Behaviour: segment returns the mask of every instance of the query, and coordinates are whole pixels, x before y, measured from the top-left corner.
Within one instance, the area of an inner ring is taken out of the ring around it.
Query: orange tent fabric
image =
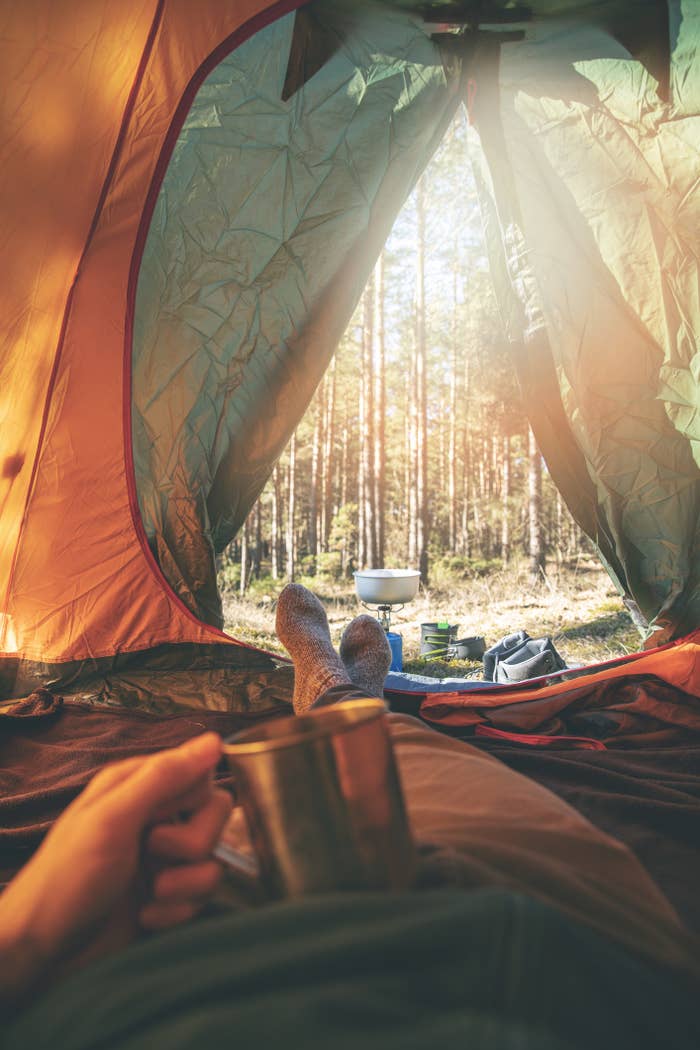
[[[70,19],[38,2],[14,7],[4,36],[0,63],[12,87],[3,97],[5,134],[0,159],[3,201],[12,201],[13,221],[4,248],[12,270],[0,289],[0,312],[5,347],[0,364],[1,485],[0,586],[0,654],[46,662],[92,659],[170,642],[233,641],[195,618],[166,586],[142,534],[130,461],[130,327],[135,289],[134,261],[144,230],[142,220],[148,195],[156,190],[168,157],[168,141],[184,118],[187,104],[215,58],[296,4],[243,0],[231,6],[208,0],[198,3],[195,19],[187,2],[85,1],[72,5]]]

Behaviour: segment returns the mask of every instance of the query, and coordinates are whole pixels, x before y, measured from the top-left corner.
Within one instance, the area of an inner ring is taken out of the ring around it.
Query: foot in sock
[[[295,713],[301,713],[309,709],[325,691],[336,685],[351,684],[346,670],[332,645],[327,617],[321,602],[309,591],[299,584],[289,584],[282,591],[278,600],[276,618],[276,633],[288,651],[294,663],[295,677],[293,704]]]
[[[383,686],[391,664],[392,652],[386,633],[378,621],[370,615],[364,614],[354,619],[344,631],[340,645],[340,656],[352,684],[370,696],[383,697]]]

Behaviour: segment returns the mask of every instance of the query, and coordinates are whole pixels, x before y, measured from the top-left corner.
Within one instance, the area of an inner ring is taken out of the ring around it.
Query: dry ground
[[[481,666],[460,661],[426,663],[419,658],[421,623],[446,620],[459,625],[458,638],[483,634],[488,647],[509,632],[525,628],[533,638],[550,635],[568,665],[597,662],[638,650],[642,641],[604,569],[592,557],[582,556],[566,566],[552,566],[546,580],[535,586],[531,584],[524,564],[425,589],[392,620],[392,628],[403,636],[405,670],[442,677],[448,675],[479,677]],[[224,592],[225,628],[234,636],[271,651],[284,651],[274,635],[274,614],[276,599],[284,581],[257,581],[254,591],[242,598],[236,592]],[[322,598],[327,610],[335,644],[349,620],[363,610],[350,580],[340,583],[314,578],[300,580]]]

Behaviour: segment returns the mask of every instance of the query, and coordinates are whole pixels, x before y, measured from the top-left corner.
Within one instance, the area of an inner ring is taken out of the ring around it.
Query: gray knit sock
[[[392,652],[386,633],[378,621],[370,615],[362,614],[353,620],[344,631],[340,645],[340,656],[353,685],[370,696],[382,698],[384,682],[392,662]]]
[[[325,611],[319,600],[309,591],[299,584],[289,584],[282,591],[278,600],[276,617],[276,632],[292,658],[295,670],[293,704],[295,713],[300,713],[309,709],[326,690],[336,685],[351,684],[347,673],[332,644],[328,622]]]

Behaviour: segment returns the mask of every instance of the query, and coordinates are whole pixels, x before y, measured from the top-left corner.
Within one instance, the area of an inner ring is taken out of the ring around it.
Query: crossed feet
[[[384,681],[389,670],[392,657],[390,645],[383,629],[377,620],[366,614],[360,615],[349,624],[342,636],[338,655],[332,645],[328,620],[322,604],[310,591],[298,584],[289,584],[282,591],[277,604],[276,631],[293,660],[295,672],[293,703],[295,714],[309,709],[324,692],[337,685],[352,686],[370,696],[382,697]]]

